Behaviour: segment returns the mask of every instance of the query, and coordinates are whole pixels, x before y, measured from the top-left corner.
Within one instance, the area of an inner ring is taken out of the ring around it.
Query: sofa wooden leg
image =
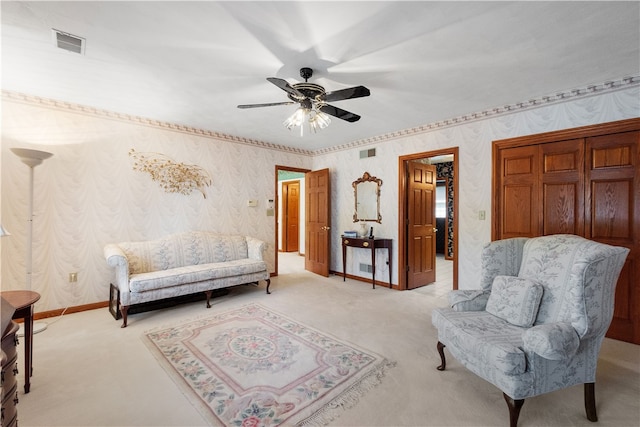
[[[206,296],[206,306],[207,308],[211,308],[210,300],[212,293],[211,289],[206,291],[204,291]]]
[[[266,293],[268,294],[272,293],[269,290],[271,279],[266,279],[267,286],[266,289]]]
[[[446,360],[444,352],[445,345],[438,341],[437,345],[437,349],[441,359],[441,363],[442,364],[437,367],[438,370],[443,371],[446,369]]]
[[[584,383],[584,397],[586,413],[588,420],[592,422],[596,422],[598,421],[596,409],[595,396],[595,383]]]
[[[524,403],[524,399],[518,399],[516,400],[507,395],[503,393],[504,398],[507,404],[509,409],[510,423],[510,427],[517,427],[518,418],[519,418],[520,411]]]
[[[122,315],[123,321],[121,328],[125,328],[127,325],[127,315],[129,306],[125,306],[121,305],[120,307],[120,311]]]

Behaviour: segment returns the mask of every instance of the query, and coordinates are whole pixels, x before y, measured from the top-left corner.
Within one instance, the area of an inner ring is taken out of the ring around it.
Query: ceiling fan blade
[[[330,102],[342,100],[369,96],[370,93],[369,89],[363,86],[358,86],[344,89],[331,92],[325,94],[324,99],[325,101]]]
[[[294,102],[290,101],[288,102],[267,103],[259,104],[250,104],[238,105],[237,108],[244,109],[253,108],[264,107],[273,106],[284,105],[288,105],[297,104],[297,102]]]
[[[267,80],[281,89],[296,97],[301,98],[305,98],[305,95],[300,92],[287,83],[289,82],[282,79],[274,77],[268,77]]]
[[[355,122],[359,120],[360,116],[342,109],[329,105],[323,105],[318,108],[322,111],[327,114],[349,122]]]

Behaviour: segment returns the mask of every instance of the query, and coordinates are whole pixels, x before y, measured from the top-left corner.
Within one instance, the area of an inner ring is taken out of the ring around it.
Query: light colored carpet
[[[357,426],[508,426],[508,411],[500,390],[471,373],[449,356],[446,372],[435,370],[440,362],[436,348],[436,333],[431,324],[431,309],[446,305],[446,286],[440,283],[412,291],[401,292],[380,287],[373,290],[369,284],[336,276],[325,278],[280,264],[280,277],[272,279],[272,295],[266,295],[264,287],[245,286],[234,288],[229,295],[214,300],[212,308],[207,310],[204,301],[130,316],[128,328],[121,329],[106,308],[64,316],[34,338],[34,371],[29,395],[19,394],[18,415],[21,426],[202,426],[208,423],[189,402],[152,356],[140,338],[144,331],[214,313],[230,310],[256,302],[345,341],[355,343],[398,362],[381,383],[363,396],[357,405],[345,412],[330,425]],[[605,339],[599,362],[596,386],[598,424],[590,423],[585,416],[582,385],[526,400],[521,412],[519,426],[587,426],[594,427],[640,425],[640,346]],[[297,256],[294,262],[299,264],[302,258]],[[105,285],[105,299],[109,291]]]
[[[387,369],[396,365],[379,355],[337,339],[258,304],[253,303],[236,309],[210,315],[143,333],[143,340],[162,366],[188,399],[212,425],[249,426],[253,427],[276,425],[322,426],[340,416],[343,410],[352,407],[364,393],[379,384]]]

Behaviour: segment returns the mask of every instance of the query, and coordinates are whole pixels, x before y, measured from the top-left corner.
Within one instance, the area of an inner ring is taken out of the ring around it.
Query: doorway
[[[276,165],[275,176],[275,191],[276,196],[275,223],[275,269],[274,276],[279,275],[279,262],[282,254],[292,255],[292,251],[299,256],[304,256],[304,244],[305,204],[304,197],[300,195],[300,189],[304,187],[305,174],[311,170],[285,166]],[[285,194],[284,189],[295,191],[295,183],[298,182],[298,188],[297,207],[293,208],[297,211],[297,221],[289,221],[296,213],[286,212],[287,209],[293,207],[287,202],[296,197],[289,193]],[[296,230],[292,227],[287,227],[293,223],[297,223]],[[297,248],[293,248],[294,242],[297,243]],[[297,236],[292,234],[297,233]]]
[[[445,190],[447,201],[445,208],[446,214],[444,224],[444,244],[445,258],[453,261],[453,289],[458,289],[458,184],[459,178],[458,157],[459,147],[454,147],[446,149],[419,153],[399,157],[399,198],[398,261],[399,265],[398,290],[405,290],[430,284],[428,283],[417,283],[411,275],[421,280],[425,276],[427,281],[434,277],[437,272],[433,271],[433,276],[429,275],[414,274],[422,269],[424,265],[431,266],[435,271],[436,265],[436,251],[417,251],[409,244],[416,245],[413,233],[415,227],[411,227],[412,210],[416,209],[415,189],[411,187],[409,176],[410,168],[417,163],[436,165],[437,180],[445,181],[447,186]],[[428,196],[424,196],[423,200],[429,200]],[[426,260],[420,257],[429,257]],[[431,225],[431,229],[437,228]],[[427,238],[424,242],[430,242]]]
[[[282,214],[281,223],[282,223],[281,232],[282,239],[281,242],[282,252],[299,252],[300,230],[300,180],[282,181],[281,190],[281,210]]]

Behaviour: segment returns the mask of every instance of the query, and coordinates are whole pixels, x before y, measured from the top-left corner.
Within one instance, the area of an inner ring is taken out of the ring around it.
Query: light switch
[[[479,213],[479,220],[485,220],[486,218],[486,212],[484,210],[480,210]]]

